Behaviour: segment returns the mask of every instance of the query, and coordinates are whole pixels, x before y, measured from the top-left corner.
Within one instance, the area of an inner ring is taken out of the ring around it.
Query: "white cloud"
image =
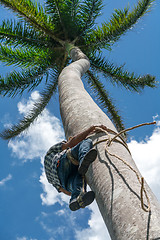
[[[27,240],[27,238],[25,237],[17,237],[17,240]]]
[[[28,238],[24,236],[22,237],[17,237],[16,240],[38,240],[34,238],[35,239],[31,238]]]
[[[49,227],[45,222],[41,221],[40,223],[43,229],[47,232],[50,237],[49,240],[54,240],[54,237],[52,236],[62,235],[64,232],[66,228],[63,224],[62,226],[56,228],[56,230],[53,226]],[[69,239],[67,237],[66,235],[66,239]]]
[[[12,175],[11,174],[7,174],[9,175],[0,181],[0,186],[4,186],[6,183],[7,182],[11,180],[12,179]]]
[[[30,110],[33,106],[34,102],[38,100],[39,98],[40,100],[40,95],[38,91],[35,91],[31,93],[31,98],[30,96],[29,100],[24,99],[20,102],[18,103],[18,107],[19,113],[24,115],[30,111]]]
[[[50,184],[48,182],[45,175],[44,171],[43,171],[41,176],[40,177],[40,182],[42,183],[43,193],[41,194],[42,204],[45,205],[49,205],[47,206],[55,204],[58,200],[59,202],[59,194],[54,187]]]
[[[147,138],[143,141],[137,142],[139,141],[131,140],[128,144],[130,149],[133,157],[140,171],[145,179],[148,183],[155,194],[160,201],[160,191],[159,193],[160,185],[160,150],[159,146],[160,140],[160,131],[159,122],[157,122],[157,126],[150,137],[145,137]]]
[[[19,159],[23,159],[23,161],[32,160],[37,157],[44,155],[44,154],[49,148],[51,146],[57,142],[61,141],[64,137],[64,133],[62,127],[61,127],[59,119],[54,116],[51,115],[48,110],[45,109],[41,115],[36,121],[35,123],[31,125],[31,126],[27,132],[21,134],[20,136],[15,139],[10,141],[9,144],[9,148],[11,148],[14,155],[16,155]],[[26,114],[33,105],[34,101],[39,98],[39,96],[38,92],[33,92],[30,97],[28,101],[18,103],[18,109],[21,115],[22,114]]]
[[[8,145],[11,149],[13,154],[17,157],[23,162],[30,160],[31,161],[37,158],[41,158],[42,168],[42,175],[40,176],[40,180],[43,189],[43,193],[41,194],[42,204],[47,205],[52,205],[58,202],[62,205],[64,202],[68,202],[68,197],[63,194],[59,194],[52,185],[48,183],[44,173],[43,164],[44,155],[49,148],[56,143],[64,139],[64,132],[61,126],[59,119],[52,115],[50,113],[46,108],[41,115],[33,125],[26,132],[21,134],[20,136],[15,139],[10,141]],[[33,105],[35,100],[39,99],[39,94],[37,91],[32,93],[28,101],[24,100],[18,103],[18,109],[19,113],[23,115],[27,114],[29,110]]]
[[[91,216],[88,222],[89,227],[85,229],[83,229],[76,231],[76,240],[110,240],[110,237],[103,220],[101,215],[100,214],[98,207],[95,201],[89,206],[89,208],[91,211]]]

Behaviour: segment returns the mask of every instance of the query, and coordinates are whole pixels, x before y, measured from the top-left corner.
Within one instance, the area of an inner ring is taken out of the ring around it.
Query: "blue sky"
[[[44,175],[43,166],[43,158],[45,153],[51,145],[64,138],[63,130],[60,118],[58,100],[58,94],[49,104],[42,115],[30,129],[26,134],[9,142],[0,140],[1,161],[0,176],[0,239],[5,240],[59,240],[63,239],[68,240],[110,240],[108,234],[100,215],[95,202],[89,207],[76,212],[71,212],[68,208],[68,204],[69,198],[62,194],[58,194],[47,182]],[[159,107],[160,99],[160,87],[153,89],[146,88],[142,94],[131,93],[118,87],[114,87],[111,83],[107,82],[106,85],[112,96],[123,117],[126,127],[134,126],[140,123],[157,120],[157,125],[148,127],[139,128],[129,133],[129,144],[133,157],[142,173],[145,178],[160,201],[160,194],[158,189],[160,189],[160,151],[159,147],[160,137],[160,111]],[[160,79],[160,72],[159,68],[160,58],[160,44],[159,46],[160,32],[159,24],[160,18],[160,4],[158,0],[154,4],[151,12],[144,16],[134,28],[124,36],[120,40],[113,48],[111,53],[106,52],[108,59],[119,64],[126,63],[126,68],[139,74],[145,74],[149,73],[156,76],[158,82]],[[5,98],[0,97],[0,130],[2,130],[6,124],[14,123],[26,113],[28,109],[39,96],[43,86],[32,93],[27,94],[25,91],[23,98],[17,97],[13,99]],[[138,1],[132,0],[126,0],[122,1],[116,0],[107,0],[102,15],[99,20],[100,23],[109,18],[114,9],[124,7],[129,3],[131,7]],[[13,17],[12,13],[0,6],[0,21],[5,18]],[[1,75],[13,69],[0,64]]]

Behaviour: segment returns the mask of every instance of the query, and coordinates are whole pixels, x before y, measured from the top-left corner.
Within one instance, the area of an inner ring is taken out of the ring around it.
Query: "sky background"
[[[41,116],[31,128],[26,133],[9,142],[0,140],[1,165],[0,170],[0,239],[5,240],[95,240],[110,240],[108,233],[99,212],[95,200],[88,208],[80,210],[76,212],[71,212],[68,207],[69,197],[62,194],[58,194],[51,185],[47,183],[44,173],[43,166],[43,158],[49,147],[64,138],[64,134],[59,112],[58,95],[57,93]],[[152,89],[146,88],[142,94],[131,93],[122,88],[116,87],[107,81],[106,86],[120,111],[125,123],[126,128],[145,122],[157,121],[156,126],[150,126],[136,129],[129,133],[128,143],[134,159],[141,172],[157,197],[160,202],[160,150],[159,146],[160,138],[160,91],[159,82],[157,89]],[[155,76],[158,82],[160,79],[160,46],[159,42],[160,36],[160,30],[159,26],[160,18],[160,3],[158,0],[153,4],[152,11],[143,17],[135,27],[124,36],[120,40],[113,48],[112,52],[105,52],[109,60],[119,64],[126,63],[126,69],[143,75],[148,73]],[[39,96],[39,91],[43,89],[43,85],[35,91],[31,93],[25,92],[22,98],[16,97],[12,99],[0,97],[0,130],[4,129],[8,124],[15,123],[25,114],[33,103]],[[101,16],[98,21],[99,23],[109,18],[115,8],[123,8],[129,4],[132,8],[137,1],[133,0],[125,0],[121,1],[117,0],[107,0]],[[0,6],[0,22],[5,18],[13,18],[16,16],[12,12]],[[2,75],[14,68],[12,67],[6,67],[0,63],[0,71]]]

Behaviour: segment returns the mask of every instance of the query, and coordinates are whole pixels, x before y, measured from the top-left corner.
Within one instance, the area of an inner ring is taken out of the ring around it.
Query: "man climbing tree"
[[[92,126],[86,130],[80,133],[73,137],[68,141],[63,141],[51,147],[47,153],[45,157],[44,165],[45,169],[46,176],[48,180],[58,191],[58,192],[62,192],[72,197],[71,198],[69,206],[72,211],[78,210],[79,208],[83,208],[92,203],[95,197],[95,195],[93,191],[86,192],[86,183],[84,177],[87,171],[90,164],[96,159],[97,155],[97,151],[93,147],[92,141],[88,136],[96,131],[96,127],[96,126]],[[99,128],[106,129],[106,127],[101,125],[102,126],[97,126]]]

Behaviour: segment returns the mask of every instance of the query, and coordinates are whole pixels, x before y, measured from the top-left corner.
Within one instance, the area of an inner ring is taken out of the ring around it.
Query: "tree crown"
[[[28,115],[17,124],[4,131],[1,135],[4,139],[8,139],[17,135],[29,127],[32,122],[36,119],[46,106],[57,89],[58,77],[62,69],[69,64],[71,60],[66,49],[72,45],[77,46],[89,57],[91,64],[91,68],[86,74],[85,78],[88,84],[93,88],[97,95],[99,103],[105,110],[106,107],[110,115],[119,130],[124,128],[122,120],[112,100],[100,79],[100,74],[112,82],[117,85],[123,86],[127,89],[138,92],[142,90],[145,86],[154,87],[156,86],[155,78],[149,75],[142,76],[126,71],[123,65],[117,66],[113,63],[109,62],[103,54],[102,49],[111,50],[114,43],[118,41],[120,37],[133,27],[146,12],[148,12],[153,1],[151,0],[140,0],[133,9],[125,8],[122,10],[116,9],[111,17],[109,21],[105,21],[99,26],[96,25],[97,17],[101,15],[103,4],[103,0],[47,0],[43,5],[31,0],[0,0],[1,4],[15,12],[17,16],[16,20],[4,20],[0,27],[0,61],[8,65],[18,66],[22,70],[10,72],[4,77],[0,76],[0,93],[3,97],[6,95],[12,97],[18,94],[22,94],[25,89],[29,91],[35,89],[44,80],[46,84],[46,89],[41,93],[41,97],[33,107]]]

